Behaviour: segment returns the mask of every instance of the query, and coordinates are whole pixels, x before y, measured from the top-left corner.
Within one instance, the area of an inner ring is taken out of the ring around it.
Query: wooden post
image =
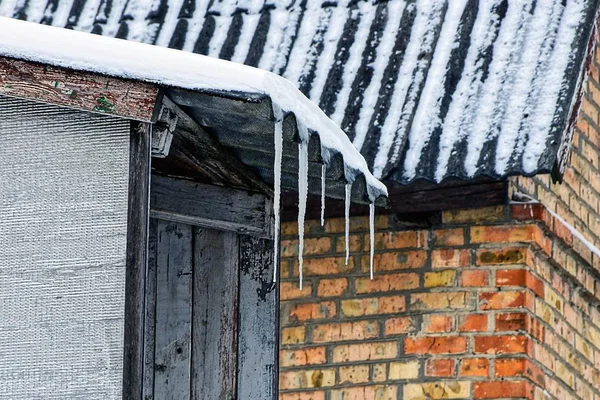
[[[146,123],[131,122],[130,147],[128,220],[126,262],[124,346],[123,373],[123,399],[141,399],[142,389],[144,334],[144,313],[145,279],[147,263],[147,248],[149,212],[150,164],[151,138],[151,125]]]

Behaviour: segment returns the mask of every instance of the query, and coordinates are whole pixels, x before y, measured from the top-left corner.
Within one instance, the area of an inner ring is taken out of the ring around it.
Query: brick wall
[[[579,399],[600,398],[600,301],[600,287],[595,269],[570,248],[573,238],[569,231],[539,204],[444,213],[443,224],[428,230],[399,230],[393,217],[379,216],[376,225],[375,280],[368,278],[369,235],[366,218],[353,218],[351,222],[351,257],[347,266],[344,262],[343,220],[329,220],[323,229],[316,221],[306,222],[305,290],[298,290],[296,224],[284,224],[282,246],[280,399],[286,400],[534,398]]]

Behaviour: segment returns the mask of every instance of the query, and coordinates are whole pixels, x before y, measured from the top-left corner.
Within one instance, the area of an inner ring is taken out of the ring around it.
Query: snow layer
[[[324,114],[318,106],[309,100],[290,82],[279,76],[267,71],[205,56],[159,47],[56,28],[0,17],[0,55],[74,69],[199,91],[227,91],[266,95],[285,112],[293,112],[299,123],[319,135],[323,148],[342,153],[346,166],[346,171],[358,171],[365,175],[370,198],[373,202],[379,195],[387,195],[387,188],[371,174],[364,159],[354,147],[344,132]],[[356,176],[345,176],[348,181],[352,182]]]

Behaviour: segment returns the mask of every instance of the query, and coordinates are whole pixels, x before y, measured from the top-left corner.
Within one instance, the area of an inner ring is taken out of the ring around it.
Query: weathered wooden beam
[[[39,101],[76,109],[127,118],[133,120],[148,122],[152,121],[154,111],[159,95],[158,86],[148,83],[104,76],[97,74],[77,71],[3,57],[0,57],[0,94]]]
[[[273,282],[273,270],[277,261],[273,259],[273,241],[247,236],[240,236],[239,318],[238,345],[238,374],[237,378],[238,400],[276,400],[278,393],[278,370],[279,306],[279,286]]]
[[[272,236],[272,203],[270,198],[261,194],[252,194],[244,191],[203,184],[185,180],[153,175],[150,198],[151,202],[151,216],[155,218],[186,223],[197,226],[220,230],[233,231],[245,234],[268,238]]]
[[[151,141],[149,124],[145,123],[132,122],[130,137],[129,190],[127,238],[126,263],[125,302],[123,389],[123,398],[129,399],[140,398],[142,393],[143,358],[144,346],[144,311],[145,281],[147,262],[147,241],[149,214],[148,200],[150,177],[150,151]]]

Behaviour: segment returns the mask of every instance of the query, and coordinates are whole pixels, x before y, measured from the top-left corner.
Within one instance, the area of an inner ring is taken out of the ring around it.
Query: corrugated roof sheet
[[[182,49],[244,63],[273,71],[291,80],[345,130],[378,176],[404,183],[421,178],[438,181],[448,177],[470,178],[481,175],[497,177],[513,174],[530,174],[549,171],[555,163],[557,151],[568,124],[599,0],[425,0],[355,1],[291,0],[284,1],[186,0],[66,0],[3,1],[0,5],[0,15]]]

